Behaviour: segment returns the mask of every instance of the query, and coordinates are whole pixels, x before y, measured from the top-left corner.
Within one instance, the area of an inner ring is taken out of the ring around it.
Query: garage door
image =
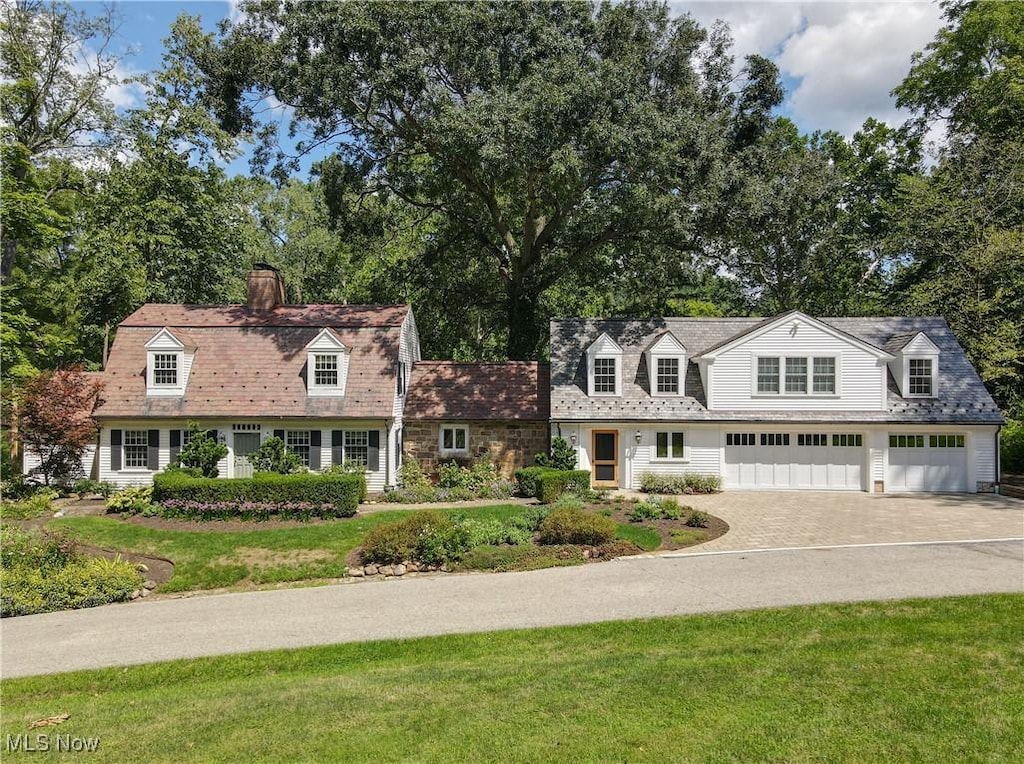
[[[889,434],[889,466],[886,490],[898,492],[966,492],[967,470],[965,439],[963,434],[949,433],[945,434]]]
[[[863,490],[862,472],[864,458],[863,435],[858,433],[779,433],[735,432],[726,434],[725,465],[726,488]]]

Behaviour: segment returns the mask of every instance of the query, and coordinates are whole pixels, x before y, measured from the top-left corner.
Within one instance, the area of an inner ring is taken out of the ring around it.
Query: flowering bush
[[[336,505],[331,503],[318,503],[293,501],[277,502],[233,501],[215,501],[209,502],[179,499],[166,499],[158,503],[160,514],[165,517],[207,520],[266,520],[273,516],[283,519],[293,519],[308,520],[314,517],[334,517],[338,514]]]

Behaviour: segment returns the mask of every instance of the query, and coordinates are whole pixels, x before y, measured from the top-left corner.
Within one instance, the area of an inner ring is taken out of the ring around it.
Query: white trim
[[[803,354],[751,354],[751,397],[771,399],[780,398],[813,399],[841,399],[841,380],[842,354],[833,352],[816,352],[809,355]],[[832,358],[835,364],[834,385],[834,392],[813,392],[814,359]],[[758,387],[758,363],[761,358],[779,360],[778,392],[761,392]],[[806,392],[790,391],[785,390],[786,370],[786,361],[792,359],[806,360]]]
[[[438,451],[440,456],[463,456],[469,454],[469,426],[465,424],[443,423],[439,426],[438,433]],[[444,443],[444,434],[446,429],[453,430],[452,439],[453,448],[445,448]],[[458,430],[464,432],[464,439],[465,447],[460,449],[456,447]]]
[[[588,395],[592,397],[621,397],[623,384],[623,349],[604,331],[587,349],[587,362]],[[611,392],[595,392],[595,366],[597,360],[613,360],[615,371],[615,390]]]
[[[903,381],[902,390],[904,398],[923,399],[932,399],[937,397],[938,379],[938,355],[918,353],[904,355],[903,364]],[[931,380],[930,385],[931,389],[930,393],[912,393],[910,390],[910,366],[913,361],[930,361],[931,365]]]

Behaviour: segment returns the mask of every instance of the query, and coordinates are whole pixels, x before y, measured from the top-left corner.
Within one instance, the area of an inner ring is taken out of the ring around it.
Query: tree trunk
[[[508,335],[507,353],[510,360],[534,360],[541,340],[541,328],[538,322],[538,309],[539,295],[534,294],[521,283],[513,281],[507,284]]]

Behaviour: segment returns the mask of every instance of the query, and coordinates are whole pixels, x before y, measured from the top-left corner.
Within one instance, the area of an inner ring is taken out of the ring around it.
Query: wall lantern
[[[642,439],[642,434],[639,428],[636,432],[635,436],[636,444],[640,446]]]
[[[577,434],[575,433],[571,433],[570,435],[570,439],[572,446],[576,447],[577,443]]]

